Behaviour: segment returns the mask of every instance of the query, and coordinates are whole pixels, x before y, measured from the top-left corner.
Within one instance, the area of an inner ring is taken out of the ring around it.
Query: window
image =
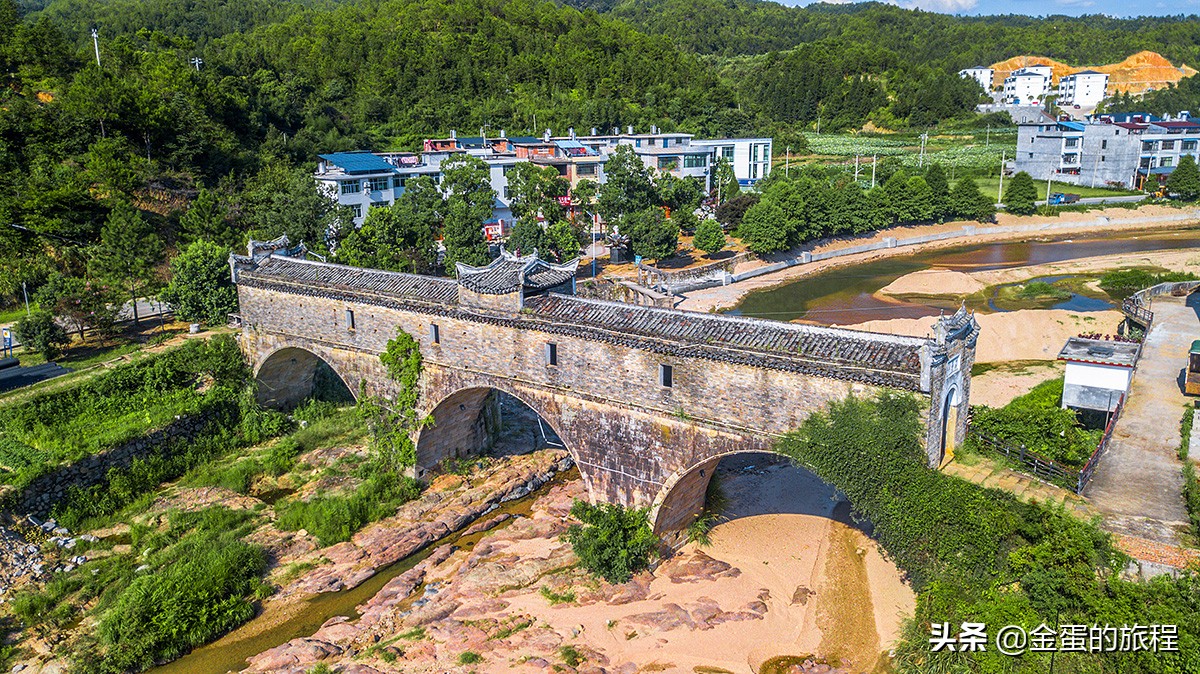
[[[395,177],[393,180],[393,188],[404,188],[406,185],[406,178],[400,177]]]
[[[348,329],[353,330],[355,329],[355,318],[353,310],[345,310],[346,322]]]
[[[673,367],[670,365],[660,364],[659,369],[659,384],[664,387],[669,388],[673,387]]]
[[[1197,148],[1197,141],[1193,140],[1187,140],[1181,142],[1181,150],[1186,151],[1195,151]]]
[[[352,194],[358,192],[360,188],[358,180],[340,181],[340,194]]]
[[[1162,150],[1174,150],[1175,141],[1173,140],[1163,140],[1162,143]]]
[[[707,159],[706,155],[685,155],[684,160],[684,168],[699,168],[707,166]]]
[[[384,177],[382,178],[372,178],[368,179],[368,187],[370,191],[380,191],[388,189],[389,183],[389,178]]]
[[[734,146],[724,146],[721,151],[722,153],[722,157],[728,161],[732,162],[734,158]]]
[[[550,366],[557,366],[558,362],[557,343],[546,343],[545,348],[545,356],[546,364]]]
[[[1151,152],[1155,150],[1155,141],[1143,141],[1142,146],[1142,152]]]
[[[641,139],[635,139],[635,147],[641,147]]]
[[[1105,155],[1101,155],[1100,158],[1100,162],[1102,163],[1106,161],[1106,157]]]
[[[1070,148],[1074,148],[1078,146],[1078,139],[1074,138],[1069,138],[1065,140],[1065,147]]]
[[[664,138],[663,141],[663,147],[665,148],[669,147],[670,143],[670,139],[668,138]]]
[[[1160,165],[1162,167],[1169,167],[1173,165],[1173,158],[1167,157],[1161,158]]]
[[[507,200],[511,198],[511,192],[509,187],[506,185],[503,189],[503,198]]]
[[[1029,158],[1032,159],[1034,157],[1034,153],[1030,152],[1029,154]]]
[[[678,165],[678,157],[659,157],[657,166],[661,170],[674,170]]]
[[[758,179],[758,170],[759,164],[751,164],[750,169],[750,179]]]
[[[362,210],[362,204],[355,204],[351,206],[353,210],[355,219],[360,218],[363,216]]]
[[[759,161],[759,146],[755,143],[752,147],[752,161],[755,162]]]
[[[1107,140],[1102,140],[1101,145],[1101,149],[1107,149]]]
[[[438,324],[434,323],[430,323],[429,332],[430,339],[433,344],[440,344],[440,330]]]
[[[577,175],[584,175],[591,176],[596,174],[596,165],[593,163],[578,164],[576,170]]]
[[[653,138],[649,138],[647,141],[649,147],[655,147],[657,139]]]

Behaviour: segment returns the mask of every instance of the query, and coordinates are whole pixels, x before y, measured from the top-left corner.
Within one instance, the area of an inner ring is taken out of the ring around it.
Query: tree
[[[914,176],[908,179],[906,193],[907,198],[906,203],[908,210],[901,219],[910,222],[924,222],[933,219],[933,207],[931,190],[924,178],[920,176]]]
[[[753,194],[740,194],[735,197],[726,201],[717,207],[715,214],[718,221],[728,229],[738,229],[747,210],[759,202],[759,195]]]
[[[658,174],[655,182],[658,190],[660,202],[670,208],[673,214],[677,211],[693,211],[698,208],[704,196],[702,182],[697,178],[693,177],[679,178],[668,172],[663,171]]]
[[[747,210],[738,231],[739,236],[748,249],[755,253],[762,254],[788,250],[789,243],[787,218],[782,208],[773,200],[763,200]]]
[[[56,271],[51,274],[35,294],[34,299],[43,308],[51,310],[54,315],[67,319],[78,333],[81,341],[85,340],[85,328],[91,328],[100,336],[110,336],[114,331],[118,302],[109,286],[79,277],[67,276]]]
[[[180,229],[184,240],[189,242],[203,239],[210,242],[232,247],[240,243],[241,237],[233,227],[225,207],[216,191],[203,188],[180,219]]]
[[[547,233],[536,219],[528,218],[518,218],[507,239],[507,249],[511,252],[522,255],[531,254],[534,250],[545,251],[546,247],[545,239]]]
[[[331,243],[353,227],[353,213],[347,206],[340,206],[319,190],[314,188],[312,174],[301,168],[291,168],[280,161],[272,161],[250,179],[234,207],[248,227],[250,237],[259,240],[269,240],[286,234],[293,244],[304,242],[312,251],[327,252]]]
[[[544,243],[545,251],[544,255],[562,262],[572,259],[578,256],[580,249],[580,234],[568,221],[560,220],[551,224],[545,231]]]
[[[415,273],[424,273],[432,270],[437,260],[436,234],[441,222],[440,214],[446,207],[433,179],[427,176],[420,176],[409,181],[403,194],[390,206],[370,209],[362,227],[351,229],[334,250],[338,261],[349,265]]]
[[[935,220],[942,220],[951,214],[950,187],[944,171],[939,163],[933,163],[926,172],[924,179],[930,191],[931,218]]]
[[[957,182],[951,195],[951,201],[950,212],[955,216],[980,222],[989,222],[995,217],[995,205],[992,199],[982,193],[972,178],[963,178]]]
[[[172,305],[179,319],[190,322],[201,322],[213,325],[224,323],[228,314],[237,311],[237,293],[231,279],[228,260],[228,250],[208,241],[200,240],[194,242],[170,262],[171,280],[160,296],[162,300]]]
[[[1006,211],[1017,215],[1029,215],[1036,212],[1038,198],[1037,189],[1031,177],[1027,172],[1021,171],[1012,178],[1004,191],[1003,198]]]
[[[48,361],[58,357],[70,341],[65,329],[56,321],[54,316],[49,311],[40,308],[21,318],[14,326],[14,332],[19,342],[27,348],[38,352]]]
[[[741,190],[732,166],[728,160],[719,156],[713,166],[712,185],[712,196],[716,201],[718,207],[740,196]]]
[[[137,301],[140,293],[153,279],[153,267],[160,259],[162,252],[162,242],[151,226],[134,207],[126,202],[120,202],[111,212],[101,232],[101,242],[90,264],[97,275],[111,280],[115,284],[127,289],[133,306],[133,320],[136,325],[139,320]]]
[[[1181,156],[1178,164],[1168,178],[1166,185],[1169,192],[1183,200],[1190,201],[1200,198],[1200,170],[1193,156],[1185,154]]]
[[[723,249],[726,245],[726,237],[724,232],[720,225],[716,220],[710,219],[705,219],[696,229],[694,240],[694,245],[701,250],[704,250],[710,257]]]
[[[659,204],[659,196],[646,167],[629,145],[619,145],[613,152],[604,167],[606,182],[599,187],[598,205],[600,213],[605,220],[612,223],[621,223],[626,216],[643,211]]]
[[[519,162],[509,169],[507,179],[510,197],[510,204],[513,215],[517,220],[527,219],[536,222],[540,217],[548,222],[560,221],[564,216],[564,209],[558,199],[567,195],[570,187],[568,182],[558,174],[557,170],[550,166],[542,166],[529,162]]]
[[[569,543],[585,569],[611,583],[623,583],[629,581],[633,574],[648,567],[650,558],[656,550],[658,542],[650,527],[647,510],[643,509],[627,509],[615,504],[591,504],[577,499],[570,510],[571,515],[582,523],[570,526],[563,537]]]
[[[442,189],[446,202],[443,230],[443,243],[446,249],[444,264],[449,274],[458,262],[475,266],[485,265],[488,261],[488,247],[483,232],[483,224],[492,219],[496,193],[491,187],[488,167],[481,159],[464,154],[456,154],[444,161],[441,166],[443,177]]]
[[[673,256],[677,250],[679,231],[677,225],[665,217],[661,208],[652,207],[625,216],[623,220],[622,233],[631,237],[631,248],[635,254],[647,259],[660,260]]]

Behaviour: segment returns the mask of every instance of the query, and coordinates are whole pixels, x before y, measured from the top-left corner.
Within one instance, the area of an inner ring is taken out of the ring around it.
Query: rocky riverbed
[[[353,673],[479,671],[550,672],[739,671],[802,672],[873,671],[883,663],[904,614],[911,612],[913,596],[863,532],[830,518],[837,503],[816,479],[785,465],[773,464],[732,473],[727,486],[741,509],[712,532],[714,544],[705,550],[690,544],[652,570],[618,586],[595,580],[578,567],[577,559],[560,537],[570,523],[569,508],[586,493],[580,480],[554,486],[522,516],[483,518],[457,543],[441,545],[417,565],[389,581],[351,615],[332,617],[314,632],[249,658],[249,672],[299,674],[323,663],[334,671]],[[765,505],[775,513],[758,513]]]

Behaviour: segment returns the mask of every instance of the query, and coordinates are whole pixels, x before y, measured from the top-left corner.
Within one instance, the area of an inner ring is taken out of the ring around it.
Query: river
[[[788,321],[799,319],[814,323],[847,325],[873,320],[930,316],[952,306],[920,301],[887,301],[874,296],[878,291],[905,274],[932,268],[970,272],[1010,268],[1133,252],[1173,250],[1200,246],[1200,229],[1183,229],[1110,237],[1091,235],[1060,240],[1002,242],[938,249],[906,255],[899,255],[828,270],[781,285],[750,293],[727,313]],[[1104,307],[1099,304],[1071,308],[1086,311]]]

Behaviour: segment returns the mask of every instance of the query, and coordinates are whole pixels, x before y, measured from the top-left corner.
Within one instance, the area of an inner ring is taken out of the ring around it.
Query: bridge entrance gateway
[[[253,363],[263,403],[285,407],[310,395],[314,370],[322,360],[353,391],[395,399],[397,392],[378,357],[400,329],[417,340],[423,360],[417,412],[433,422],[417,432],[417,476],[433,468],[442,460],[487,447],[494,390],[511,395],[535,411],[576,460],[591,499],[650,509],[657,534],[682,530],[701,509],[708,481],[720,457],[748,451],[771,451],[775,440],[831,401],[891,389],[911,392],[925,400],[925,445],[931,467],[938,467],[965,435],[971,371],[979,327],[966,310],[932,320],[931,336],[918,338],[586,299],[574,296],[576,261],[560,265],[505,253],[485,267],[458,266],[458,280],[340,266],[288,256],[287,242],[251,243],[248,256],[230,256],[241,309],[241,346]]]

